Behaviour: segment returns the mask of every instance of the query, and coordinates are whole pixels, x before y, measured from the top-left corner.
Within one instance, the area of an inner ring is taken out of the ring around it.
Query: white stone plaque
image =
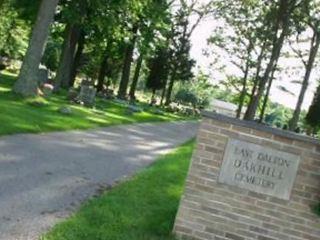
[[[276,197],[282,199],[289,200],[297,173],[300,160],[300,156],[255,144],[233,139],[230,139],[226,147],[222,166],[218,182],[246,189],[252,191]]]

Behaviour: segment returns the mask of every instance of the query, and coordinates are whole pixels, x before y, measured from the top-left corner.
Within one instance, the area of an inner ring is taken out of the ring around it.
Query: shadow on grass
[[[129,181],[117,186],[109,192],[104,193],[101,197],[91,200],[82,207],[79,212],[66,221],[56,226],[51,232],[41,239],[46,240],[113,240],[173,240],[174,238],[171,233],[173,226],[176,213],[182,192],[193,148],[193,142],[189,142],[174,152],[163,157],[156,163],[139,174]]]
[[[33,133],[53,131],[79,129],[84,129],[128,123],[143,122],[166,121],[182,120],[183,118],[168,114],[163,116],[145,112],[129,115],[126,112],[126,107],[111,101],[103,101],[97,98],[97,108],[102,110],[98,112],[78,105],[71,105],[66,99],[66,94],[53,95],[46,100],[46,105],[40,107],[30,105],[28,101],[12,93],[11,89],[15,80],[15,76],[0,74],[0,107],[1,111],[0,118],[1,123],[0,130],[0,135],[5,135],[17,133]],[[70,106],[74,113],[69,116],[63,115],[57,111],[62,106]]]

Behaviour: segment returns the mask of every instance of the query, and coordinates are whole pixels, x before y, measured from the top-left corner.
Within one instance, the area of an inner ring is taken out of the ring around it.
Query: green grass
[[[183,188],[194,144],[193,140],[183,145],[173,152],[160,158],[155,164],[139,173],[129,181],[123,183],[115,187],[110,191],[95,199],[91,200],[82,206],[78,212],[69,219],[54,227],[42,240],[173,240],[174,238],[171,233],[180,198]]]
[[[45,105],[40,107],[30,104],[33,100],[27,99],[23,99],[10,91],[16,78],[14,75],[2,74],[0,77],[0,107],[1,111],[0,118],[0,135],[4,135],[18,133],[33,133],[53,131],[77,129],[85,129],[118,124],[122,124],[140,122],[167,121],[182,120],[182,118],[172,114],[158,115],[148,112],[137,113],[130,116],[126,114],[126,107],[120,104],[110,101],[97,100],[96,108],[99,110],[95,110],[76,105],[70,105],[66,99],[65,95],[54,95],[45,100]],[[72,106],[73,114],[69,116],[63,115],[57,111],[62,106]]]

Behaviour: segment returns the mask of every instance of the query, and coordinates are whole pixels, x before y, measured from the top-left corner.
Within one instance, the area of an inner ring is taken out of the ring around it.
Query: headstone
[[[157,115],[163,115],[161,116],[165,115],[165,112],[159,109],[156,109],[151,112]]]
[[[93,107],[95,103],[96,91],[96,89],[92,86],[82,85],[81,88],[79,98],[80,101],[83,102],[84,105],[88,107]]]
[[[47,96],[51,95],[54,89],[54,86],[50,84],[46,83],[42,86],[42,91],[45,96]]]
[[[48,82],[49,74],[48,70],[43,68],[40,68],[38,71],[38,82],[41,86],[42,85]]]
[[[59,108],[58,111],[59,112],[64,115],[71,115],[72,113],[72,109],[68,106],[63,106]]]
[[[144,110],[139,107],[134,105],[128,105],[127,109],[126,110],[126,114],[129,115],[133,115],[135,113],[139,113],[144,112],[142,111]]]
[[[140,107],[133,105],[129,105],[128,108],[128,110],[134,113],[141,113],[143,111]]]

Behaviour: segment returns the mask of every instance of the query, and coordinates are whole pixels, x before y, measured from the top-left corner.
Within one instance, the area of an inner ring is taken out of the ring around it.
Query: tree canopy
[[[200,80],[202,72],[195,69],[196,62],[191,55],[192,44],[191,38],[199,24],[208,17],[213,18],[217,26],[207,26],[212,33],[208,41],[208,54],[213,60],[211,67],[226,75],[216,86],[221,89],[230,88],[234,101],[238,104],[237,117],[244,116],[244,120],[270,121],[270,97],[275,86],[286,94],[292,94],[283,79],[288,78],[299,87],[300,92],[296,97],[296,106],[287,123],[292,132],[302,124],[302,108],[308,88],[318,65],[318,51],[320,43],[320,21],[319,14],[320,4],[318,0],[275,0],[269,1],[245,0],[226,1],[166,0],[56,0],[50,4],[46,0],[33,2],[25,0],[1,0],[0,57],[23,63],[14,91],[27,97],[38,95],[40,85],[38,78],[40,65],[44,65],[50,72],[51,79],[56,91],[77,87],[84,80],[97,88],[98,92],[114,89],[120,99],[135,99],[135,92],[141,88],[150,89],[161,98],[161,102],[168,106],[175,99],[174,95],[182,82],[185,86],[188,93],[193,88],[194,82]],[[294,70],[283,64],[284,60],[300,62],[298,68],[299,76],[294,76]],[[225,61],[236,70],[230,72],[226,71]],[[215,81],[214,76],[209,76],[211,83]]]

